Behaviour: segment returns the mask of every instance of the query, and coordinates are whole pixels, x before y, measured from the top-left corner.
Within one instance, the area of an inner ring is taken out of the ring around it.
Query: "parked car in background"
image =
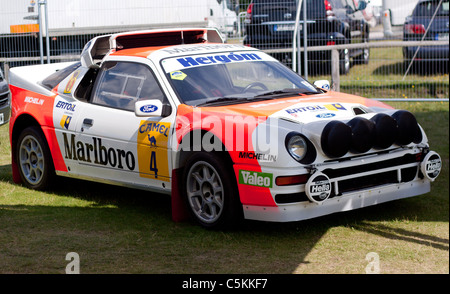
[[[369,26],[362,12],[367,6],[366,1],[360,0],[357,7],[352,0],[307,0],[307,46],[321,46],[369,42]],[[248,7],[245,22],[245,33],[244,44],[261,49],[291,48],[293,37],[297,6],[297,0],[253,0]],[[368,64],[370,53],[369,48],[363,49],[344,50],[340,51],[340,74],[346,74],[350,69],[351,61]],[[308,52],[308,60],[316,64],[331,63],[331,51],[318,51]],[[288,64],[291,54],[290,53],[273,54],[277,59]],[[300,45],[303,46],[303,25],[300,25]],[[303,20],[303,10],[301,10],[299,19]]]
[[[423,39],[428,41],[433,40],[449,40],[449,0],[443,0],[441,5],[439,0],[421,0],[415,8],[411,16],[407,18],[403,28],[403,41],[419,41]],[[448,45],[439,45],[435,46],[419,46],[403,47],[403,56],[406,69],[412,61],[415,69],[427,72],[431,72],[437,69],[444,68],[448,73],[449,49]],[[435,15],[433,21],[432,20],[433,15]]]
[[[8,84],[6,80],[3,75],[1,68],[0,70],[0,126],[4,124],[8,123],[10,115],[10,93]]]

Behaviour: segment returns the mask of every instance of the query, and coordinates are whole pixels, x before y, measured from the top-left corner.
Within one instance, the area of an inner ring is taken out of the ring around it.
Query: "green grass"
[[[369,98],[449,98],[449,78],[448,69],[446,71],[441,68],[434,72],[426,72],[421,69],[410,71],[403,81],[405,70],[403,63],[402,47],[392,47],[390,48],[370,48],[370,59],[368,65],[353,65],[350,70],[349,74],[340,76],[340,91]],[[331,81],[331,74],[324,75],[312,72],[307,78],[311,81],[326,79]]]
[[[65,273],[67,252],[77,252],[80,257],[80,273],[86,273],[264,273],[342,273],[363,274],[368,263],[365,256],[372,251],[379,255],[381,273],[449,273],[449,203],[448,199],[449,117],[448,103],[395,103],[396,107],[408,109],[414,113],[427,132],[432,148],[440,153],[444,162],[442,174],[432,185],[432,191],[426,195],[411,198],[362,209],[300,222],[278,224],[247,221],[238,229],[230,231],[209,231],[189,222],[176,223],[171,220],[170,200],[168,196],[70,179],[59,178],[54,188],[44,193],[30,190],[12,182],[8,128],[0,126],[0,273]]]

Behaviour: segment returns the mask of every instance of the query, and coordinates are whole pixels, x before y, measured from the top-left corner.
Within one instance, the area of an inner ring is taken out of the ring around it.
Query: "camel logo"
[[[147,120],[142,120],[139,125],[137,137],[138,167],[139,165],[139,176],[147,178],[170,182],[170,173],[168,156],[169,156],[167,147],[169,143],[170,126],[170,122],[163,122]]]
[[[148,134],[148,138],[150,143],[150,147],[154,146],[155,148],[156,146],[156,140],[155,136],[150,136],[152,135]]]
[[[69,125],[71,121],[72,117],[67,115],[63,115],[63,116],[60,122],[61,127],[67,129],[69,128]]]

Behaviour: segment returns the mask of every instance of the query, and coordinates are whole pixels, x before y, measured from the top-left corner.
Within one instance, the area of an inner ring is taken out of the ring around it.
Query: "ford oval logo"
[[[319,114],[315,116],[318,118],[330,118],[335,116],[335,114],[331,113],[322,113],[324,114]]]
[[[146,113],[150,113],[154,112],[158,110],[158,107],[155,105],[145,105],[140,108],[140,110],[141,112]]]

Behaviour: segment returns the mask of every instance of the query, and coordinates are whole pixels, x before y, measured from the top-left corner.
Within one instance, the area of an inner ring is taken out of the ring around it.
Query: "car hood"
[[[265,100],[257,102],[231,105],[214,107],[201,107],[203,111],[224,115],[251,116],[261,118],[277,118],[300,123],[308,123],[320,120],[329,119],[334,119],[341,120],[350,119],[355,115],[369,111],[369,108],[394,109],[390,106],[375,100],[337,92],[329,91],[322,94],[302,96],[295,96],[287,98],[269,100]]]

